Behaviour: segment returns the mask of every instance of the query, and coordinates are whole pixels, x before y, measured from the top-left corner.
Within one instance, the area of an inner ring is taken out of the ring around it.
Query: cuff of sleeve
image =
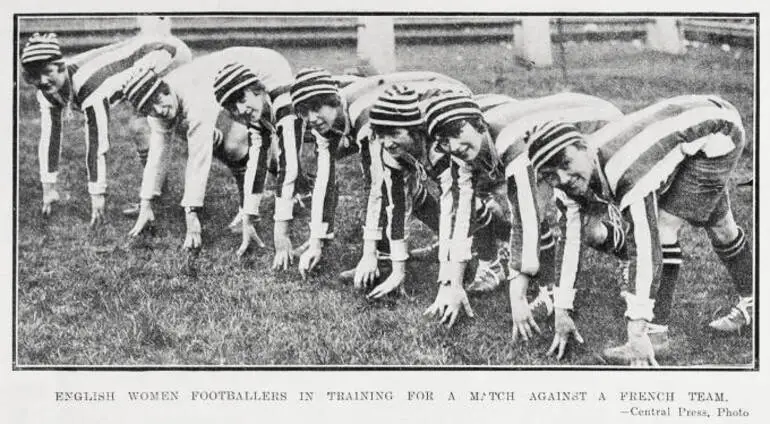
[[[259,215],[259,210],[261,202],[261,194],[246,194],[244,197],[243,212],[249,215]]]
[[[106,192],[106,184],[102,183],[93,183],[89,182],[88,184],[88,188],[89,194],[94,195],[98,195],[105,194]]]
[[[554,307],[571,310],[573,306],[576,290],[577,289],[555,287],[553,291],[554,297]]]
[[[451,261],[460,262],[464,262],[468,261],[472,258],[471,247],[472,242],[472,238],[465,238],[461,239],[454,239],[449,242],[449,256]]]
[[[275,205],[274,220],[279,221],[290,221],[293,217],[293,199],[275,198]]]
[[[623,292],[621,295],[625,298],[627,306],[625,316],[632,320],[645,319],[643,320],[651,321],[654,316],[653,312],[654,304],[654,300],[635,295],[628,292]]]
[[[58,174],[57,172],[51,173],[46,173],[48,172],[44,173],[41,173],[41,183],[56,183],[57,181]]]
[[[309,238],[314,239],[334,239],[334,233],[329,233],[328,231],[329,223],[324,223],[316,224],[310,223],[310,234]]]
[[[144,184],[143,182],[139,195],[140,199],[142,199],[149,200],[154,198],[155,197],[160,196],[161,193],[159,189],[152,188],[151,189],[150,184]]]
[[[391,260],[396,261],[406,261],[409,257],[406,240],[391,240],[390,243],[390,250]]]
[[[363,226],[363,240],[380,240],[382,237],[382,228],[371,228]]]
[[[439,282],[444,281],[450,281],[453,279],[450,271],[449,262],[443,261],[440,264],[438,275],[438,279],[437,279]]]

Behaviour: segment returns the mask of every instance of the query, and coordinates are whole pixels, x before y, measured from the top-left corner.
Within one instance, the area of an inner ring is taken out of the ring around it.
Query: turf
[[[341,197],[338,207],[336,239],[326,251],[320,270],[303,282],[295,269],[284,273],[270,272],[272,200],[265,202],[260,230],[269,247],[262,251],[251,250],[242,260],[233,255],[241,239],[224,229],[237,210],[237,190],[226,168],[215,162],[209,180],[203,224],[204,248],[195,258],[181,251],[185,223],[179,206],[186,149],[182,142],[174,145],[168,192],[156,208],[158,223],[153,232],[131,242],[126,235],[134,223],[120,215],[120,206],[136,200],[141,174],[132,140],[143,135],[142,125],[121,105],[112,111],[107,224],[96,230],[89,230],[89,199],[86,189],[82,115],[74,113],[66,125],[60,175],[61,188],[72,195],[48,220],[40,214],[41,196],[37,158],[38,115],[32,89],[22,82],[18,107],[17,254],[17,365],[346,365],[467,365],[544,366],[604,365],[596,353],[626,337],[617,287],[619,276],[615,260],[589,252],[579,284],[577,323],[586,341],[559,362],[545,356],[553,331],[543,322],[544,335],[529,344],[511,344],[511,321],[506,289],[470,299],[477,318],[464,318],[450,331],[420,316],[436,295],[436,264],[413,267],[403,295],[372,303],[350,287],[334,282],[335,274],[356,264],[359,257],[366,193],[355,157],[342,161],[338,181]],[[567,44],[566,82],[558,63],[553,69],[527,71],[515,65],[510,45],[504,43],[398,46],[399,70],[435,69],[464,81],[477,92],[496,92],[518,97],[539,96],[565,90],[584,92],[615,102],[625,113],[678,94],[716,93],[738,106],[753,144],[754,107],[753,51],[745,50],[724,51],[714,45],[692,48],[683,56],[671,56],[639,49],[631,43]],[[753,337],[715,337],[703,330],[715,309],[733,302],[733,286],[702,231],[687,227],[682,234],[685,263],[680,277],[672,320],[673,355],[660,361],[664,366],[746,366],[753,363]],[[280,50],[296,68],[320,64],[337,73],[355,63],[353,47]],[[732,203],[739,223],[753,236],[753,189],[732,187]],[[307,213],[296,218],[291,235],[296,246],[307,238]],[[741,161],[736,179],[753,176],[753,148],[749,147]],[[415,246],[426,242],[430,234],[414,223]]]

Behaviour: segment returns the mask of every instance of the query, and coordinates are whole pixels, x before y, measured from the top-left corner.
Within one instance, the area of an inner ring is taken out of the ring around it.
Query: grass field
[[[17,365],[429,365],[575,366],[603,364],[597,352],[626,338],[619,298],[617,262],[589,251],[577,301],[577,323],[587,343],[572,350],[560,363],[545,356],[553,331],[545,324],[543,336],[527,345],[510,343],[511,321],[506,289],[470,299],[477,318],[463,320],[450,331],[420,316],[435,297],[437,265],[423,266],[407,282],[407,295],[371,303],[350,287],[332,284],[335,274],[356,264],[359,257],[366,195],[354,157],[344,161],[338,172],[340,195],[337,219],[337,238],[326,251],[322,269],[303,282],[295,269],[281,275],[269,271],[273,250],[252,251],[242,260],[234,255],[241,238],[224,230],[237,209],[237,191],[226,168],[216,161],[209,181],[203,224],[204,246],[192,267],[181,247],[184,236],[184,218],[179,206],[186,146],[174,145],[168,193],[156,207],[157,229],[132,243],[126,237],[134,221],[121,217],[120,206],[136,200],[141,176],[132,138],[141,133],[126,107],[113,109],[107,225],[89,231],[90,200],[86,189],[82,116],[75,112],[65,127],[60,184],[71,196],[49,220],[42,217],[37,155],[39,117],[31,88],[22,83],[18,111],[17,290]],[[520,98],[570,90],[592,94],[616,103],[625,113],[678,94],[711,93],[721,95],[740,109],[753,144],[754,106],[753,52],[701,47],[678,57],[639,50],[630,43],[568,44],[569,83],[562,80],[560,69],[527,71],[514,65],[509,47],[504,44],[401,46],[397,49],[400,70],[435,69],[468,83],[477,92],[498,92]],[[673,355],[660,361],[665,366],[747,365],[753,362],[752,336],[715,337],[703,330],[715,309],[733,301],[733,286],[702,231],[688,227],[681,233],[685,258],[672,319]],[[354,49],[345,47],[310,50],[281,49],[295,68],[320,64],[337,73],[354,63]],[[732,200],[739,223],[753,236],[753,189],[733,187]],[[296,218],[292,235],[295,247],[307,238],[307,214]],[[753,148],[748,149],[739,167],[739,179],[753,175]],[[264,218],[260,231],[269,246],[272,223]],[[417,246],[430,235],[422,228],[415,227]],[[265,201],[263,216],[272,216],[272,201]]]

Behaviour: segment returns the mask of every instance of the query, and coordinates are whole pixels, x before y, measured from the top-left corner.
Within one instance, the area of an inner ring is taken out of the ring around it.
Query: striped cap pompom
[[[214,90],[216,99],[219,104],[224,106],[233,95],[245,87],[251,84],[260,82],[260,78],[253,72],[240,63],[230,63],[222,68],[215,77],[214,86]]]
[[[570,145],[578,141],[582,140],[582,135],[574,125],[567,123],[554,121],[550,121],[538,125],[526,133],[524,141],[528,146],[528,156],[534,169],[537,170],[551,159],[555,155]]]
[[[322,94],[335,94],[339,95],[337,84],[327,70],[320,68],[307,68],[298,72],[292,85],[291,90],[292,103],[295,107],[300,103],[313,97]]]
[[[420,125],[424,122],[421,112],[418,105],[418,97],[415,91],[403,85],[393,85],[378,97],[371,109],[369,113],[370,119],[370,124],[383,126],[396,127],[410,127]]]
[[[445,92],[427,100],[427,104],[425,112],[425,118],[429,135],[433,137],[436,130],[441,126],[456,120],[482,117],[482,113],[477,103],[468,94],[459,92]]]
[[[22,51],[21,60],[22,65],[29,65],[35,63],[53,61],[63,58],[57,34],[53,33],[42,34],[36,33],[30,37]]]

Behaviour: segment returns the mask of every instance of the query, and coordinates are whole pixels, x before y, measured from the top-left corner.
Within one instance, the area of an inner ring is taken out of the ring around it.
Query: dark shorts
[[[720,157],[710,158],[701,152],[683,161],[670,183],[660,196],[659,207],[664,210],[687,221],[696,226],[711,226],[724,217],[730,210],[730,205],[728,187],[729,180],[735,168],[743,150],[742,144],[728,154]]]

